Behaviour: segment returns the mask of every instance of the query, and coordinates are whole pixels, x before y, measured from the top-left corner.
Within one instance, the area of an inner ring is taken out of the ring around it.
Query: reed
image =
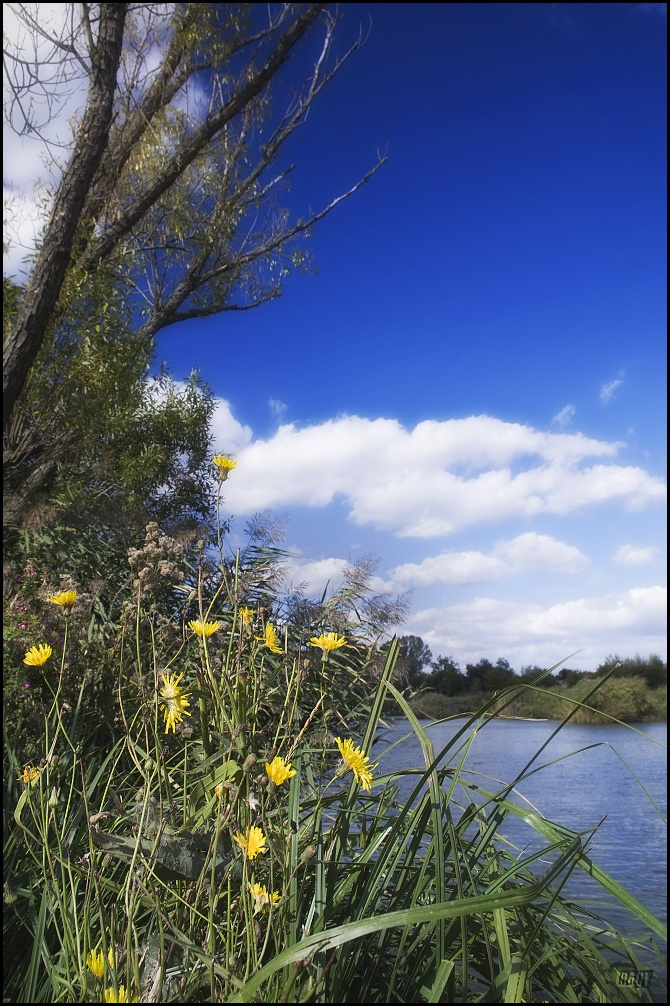
[[[43,601],[62,622],[62,646],[27,652],[28,665],[42,683],[41,725],[29,735],[4,707],[5,1002],[607,1002],[649,1002],[649,991],[621,983],[621,969],[643,972],[640,953],[655,945],[650,934],[665,939],[665,926],[591,860],[589,834],[572,832],[514,804],[509,793],[538,768],[541,751],[507,786],[487,788],[466,771],[472,733],[519,700],[525,686],[511,687],[468,717],[448,745],[437,752],[393,678],[398,645],[390,644],[382,671],[373,673],[377,657],[360,626],[338,622],[336,605],[321,609],[333,622],[319,626],[311,637],[289,620],[273,620],[267,569],[254,581],[239,554],[232,563],[196,564],[186,604],[167,617],[148,588],[150,573],[137,578],[133,601],[108,633],[98,674],[75,679],[87,637],[87,619],[77,619],[77,600]],[[389,709],[405,716],[421,744],[424,764],[402,773],[414,781],[409,799],[399,800],[399,776],[369,761],[380,719]],[[565,882],[578,869],[637,917],[646,937],[629,939],[589,908],[564,895]],[[501,841],[509,815],[520,815],[543,840],[541,849],[527,854]]]

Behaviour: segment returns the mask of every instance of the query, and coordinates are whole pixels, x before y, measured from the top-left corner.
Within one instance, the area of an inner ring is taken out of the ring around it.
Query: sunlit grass
[[[254,599],[238,559],[212,580],[197,572],[191,608],[162,623],[142,589],[106,642],[105,687],[85,677],[73,691],[72,673],[87,627],[63,609],[63,648],[50,660],[40,732],[31,737],[31,750],[17,750],[16,739],[28,736],[5,716],[5,1002],[102,1002],[134,998],[152,1002],[648,1002],[648,991],[620,983],[617,965],[640,973],[639,945],[563,893],[573,871],[587,871],[595,888],[617,899],[648,930],[665,940],[665,926],[591,860],[589,834],[578,834],[513,803],[510,791],[540,767],[539,754],[503,788],[487,787],[467,769],[472,732],[519,698],[527,686],[509,688],[464,720],[454,737],[438,752],[392,678],[398,646],[391,644],[381,675],[371,675],[369,642],[356,637],[355,626],[297,631]],[[390,711],[404,715],[421,746],[423,764],[390,776],[370,756],[381,717]],[[542,841],[540,850],[524,853],[501,841],[507,817],[518,814]],[[408,799],[398,799],[399,782],[413,781]]]

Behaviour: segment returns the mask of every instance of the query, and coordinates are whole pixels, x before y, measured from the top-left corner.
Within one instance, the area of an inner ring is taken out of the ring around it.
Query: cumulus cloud
[[[630,544],[623,544],[616,552],[613,557],[614,561],[619,564],[625,566],[635,566],[646,565],[654,561],[659,554],[659,550],[656,546],[636,547]]]
[[[541,570],[556,572],[574,573],[584,569],[589,560],[577,549],[549,536],[528,532],[509,540],[499,542],[488,555],[478,551],[446,551],[438,555],[425,558],[419,563],[405,563],[394,568],[390,574],[393,584],[403,587],[422,586],[439,583],[455,585],[468,585],[493,581],[523,573]]]
[[[345,416],[301,429],[293,424],[280,426],[271,438],[251,442],[240,453],[240,466],[226,498],[236,514],[294,505],[325,507],[336,498],[345,500],[352,522],[390,531],[397,535],[427,538],[447,535],[475,525],[544,514],[568,514],[585,507],[614,503],[636,510],[665,499],[666,484],[640,468],[616,465],[613,460],[622,444],[592,439],[578,433],[551,433],[485,416],[441,421],[427,420],[409,430],[396,420]],[[588,463],[597,458],[608,463]]]
[[[493,555],[487,555],[478,551],[447,551],[438,555],[425,558],[420,563],[404,563],[394,568],[390,574],[392,582],[404,587],[415,586],[426,586],[439,583],[458,585],[474,584],[497,580],[509,574],[509,568],[505,562]]]
[[[511,540],[501,542],[494,547],[494,554],[507,564],[510,570],[518,573],[547,570],[568,573],[574,573],[583,570],[588,564],[588,559],[576,548],[549,536],[527,531]]]
[[[569,666],[593,671],[609,654],[655,653],[666,657],[667,594],[666,587],[654,586],[598,596],[581,598],[547,606],[480,597],[468,602],[428,608],[415,613],[402,631],[418,635],[428,644],[434,654],[453,655],[463,667],[484,657],[495,659],[499,656],[507,658],[515,669],[534,664],[548,668],[579,650],[579,654],[569,661]]]
[[[328,589],[329,596],[341,586],[345,569],[349,564],[346,559],[333,557],[312,561],[307,560],[298,556],[290,559],[282,565],[283,580],[289,588],[295,589],[303,587],[307,596],[312,597],[319,597]]]
[[[237,455],[251,444],[252,432],[250,427],[240,424],[234,417],[229,403],[223,399],[218,399],[212,419],[211,431],[213,438],[213,453],[219,453],[233,455]],[[259,506],[259,510],[266,509]]]
[[[602,385],[599,394],[599,399],[602,404],[608,404],[613,397],[617,389],[624,383],[623,380],[624,375],[621,371],[620,377]]]
[[[570,424],[576,413],[576,407],[572,404],[569,403],[560,410],[552,419],[552,423],[562,428],[564,428]]]

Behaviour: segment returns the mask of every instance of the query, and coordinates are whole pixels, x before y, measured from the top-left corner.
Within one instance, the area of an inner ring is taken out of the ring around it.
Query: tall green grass
[[[570,874],[579,869],[633,913],[647,930],[665,940],[665,926],[591,860],[588,834],[577,834],[517,806],[509,795],[538,766],[535,760],[502,789],[488,791],[466,771],[472,734],[519,697],[518,686],[496,697],[466,720],[450,743],[437,752],[392,678],[398,648],[393,642],[380,675],[369,643],[325,605],[310,644],[310,630],[274,620],[267,579],[256,591],[238,559],[209,579],[196,567],[185,606],[168,618],[138,577],[135,597],[106,640],[104,674],[73,676],[87,638],[86,620],[61,610],[63,645],[39,671],[42,684],[41,726],[30,737],[4,706],[5,1002],[362,1002],[648,1002],[648,991],[621,984],[617,965],[641,972],[640,945],[563,893]],[[381,717],[390,711],[406,716],[421,745],[424,765],[389,776],[362,760],[374,773],[370,792],[340,759],[335,740],[350,738],[369,757]],[[499,840],[509,815],[520,815],[543,840],[541,850],[526,854]],[[166,679],[182,690],[174,731],[166,732]],[[331,651],[318,647],[318,633],[346,631],[346,644]],[[276,785],[266,767],[277,756],[295,773]],[[188,630],[193,621],[220,623],[210,636]],[[398,797],[402,774],[414,781],[409,799]]]

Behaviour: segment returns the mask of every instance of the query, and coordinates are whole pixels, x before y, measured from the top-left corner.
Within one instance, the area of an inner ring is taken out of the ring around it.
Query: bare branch
[[[295,242],[371,178],[387,159],[383,157],[354,185],[319,210],[294,221],[279,203],[279,193],[290,168],[278,162],[286,141],[307,119],[313,102],[362,43],[361,36],[339,56],[333,43],[339,16],[324,3],[270,5],[264,15],[260,5],[186,4],[84,4],[79,22],[71,21],[69,30],[47,32],[55,76],[50,90],[47,68],[16,49],[13,58],[15,88],[9,98],[18,121],[26,95],[44,88],[51,102],[68,73],[89,68],[88,96],[71,157],[57,190],[50,220],[15,327],[4,345],[5,423],[49,326],[70,341],[78,336],[67,328],[69,290],[83,290],[99,276],[114,277],[114,288],[128,292],[134,321],[134,339],[145,348],[161,328],[187,319],[252,308],[277,296],[290,267],[303,264]],[[322,23],[322,44],[304,80],[288,91],[289,59],[316,21]],[[30,5],[13,5],[36,33]],[[31,129],[29,116],[20,128]]]
[[[4,86],[10,97],[2,98],[6,121],[19,135],[28,134],[37,135],[46,140],[43,130],[55,117],[59,108],[70,96],[73,83],[76,79],[88,77],[91,66],[80,50],[79,39],[83,26],[77,28],[73,4],[61,4],[59,13],[51,12],[56,21],[53,30],[49,30],[37,15],[39,5],[4,4],[15,18],[13,25],[6,13],[3,52]],[[13,44],[9,41],[12,31],[17,35]]]
[[[130,205],[125,208],[85,253],[80,264],[83,269],[90,269],[109,255],[119,242],[170,187],[214,137],[261,92],[288,58],[291,51],[326,4],[318,3],[310,6],[281,37],[261,70],[256,72],[224,106],[187,137],[163,170],[155,178],[149,178]]]
[[[177,322],[201,316],[209,316],[223,311],[249,309],[276,298],[280,291],[274,290],[267,294],[263,294],[246,306],[226,304],[215,304],[180,311],[179,307],[197,290],[232,272],[236,273],[279,248],[311,228],[330,213],[338,205],[357,191],[386,163],[387,157],[381,157],[376,165],[365,174],[362,179],[346,192],[335,198],[321,211],[268,239],[260,245],[245,253],[237,254],[233,260],[204,272],[203,261],[195,262],[182,281],[165,303],[155,309],[151,316],[137,332],[136,337],[140,344],[149,339],[161,329]]]

